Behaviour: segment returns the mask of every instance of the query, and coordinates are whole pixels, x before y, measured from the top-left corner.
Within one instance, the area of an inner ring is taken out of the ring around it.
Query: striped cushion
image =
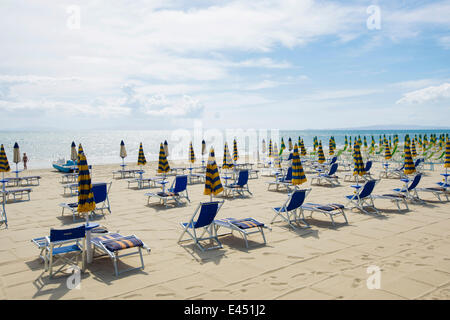
[[[383,194],[383,196],[388,197],[401,198],[405,198],[405,195],[401,194]]]
[[[302,207],[306,209],[308,208],[312,208],[316,209],[330,212],[331,211],[342,209],[344,209],[345,206],[341,204],[333,203],[324,205],[311,203],[307,203],[302,206]],[[352,197],[354,196],[350,196],[348,197]]]
[[[97,237],[91,240],[93,242],[99,244],[101,241],[106,248],[106,249],[113,252],[129,248],[138,247],[144,246],[143,245],[142,241],[134,236],[127,236],[125,237],[117,233],[111,233],[103,236]]]
[[[264,224],[255,220],[252,218],[239,219],[229,218],[225,218],[227,219],[222,219],[222,220],[234,225],[239,228],[242,229],[248,229],[256,227],[260,227],[264,226]]]
[[[158,192],[157,195],[161,197],[165,197],[176,196],[178,195],[178,193],[170,192]]]

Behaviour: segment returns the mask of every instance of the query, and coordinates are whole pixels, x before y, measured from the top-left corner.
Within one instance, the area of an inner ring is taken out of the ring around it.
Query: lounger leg
[[[113,261],[115,274],[117,276],[119,275],[118,268],[118,264],[117,253],[117,251],[114,255]]]

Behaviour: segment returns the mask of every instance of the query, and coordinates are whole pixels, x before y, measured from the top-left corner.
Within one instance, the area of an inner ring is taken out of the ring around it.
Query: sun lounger
[[[370,213],[369,211],[365,210],[365,206],[373,209],[377,213],[379,212],[375,207],[373,200],[371,196],[377,181],[375,180],[368,180],[364,185],[357,189],[356,189],[355,193],[351,195],[345,196],[349,202],[344,206],[352,205],[351,209],[352,208],[357,208],[365,213]]]
[[[8,178],[6,179],[7,183],[7,186],[11,186],[9,185],[16,186],[38,186],[40,183],[41,176],[28,176],[26,177],[14,177]]]
[[[144,269],[144,262],[142,253],[142,249],[146,249],[149,254],[150,250],[136,235],[124,236],[118,233],[107,233],[100,236],[92,238],[91,241],[94,247],[93,255],[95,259],[96,258],[102,256],[109,256],[113,262],[114,270],[115,275],[117,276],[122,273],[133,270]],[[119,271],[118,262],[120,258],[127,256],[135,255],[139,254],[141,263],[141,267],[135,267],[124,270]],[[127,250],[129,252],[124,254],[120,255],[123,250]],[[102,254],[96,256],[96,252],[98,249]],[[128,249],[133,249],[133,248],[138,250],[130,252]]]
[[[138,177],[140,178],[133,178],[128,180],[128,188],[130,188],[130,185],[137,184],[138,189],[142,189],[148,187],[146,188],[156,187],[156,183],[161,181],[164,180],[164,177],[156,177],[142,178]]]
[[[402,203],[405,205],[405,209],[408,210],[409,210],[409,208],[405,196],[401,194],[384,194],[380,195],[371,195],[371,197],[374,201],[374,199],[379,199],[390,200],[391,202],[395,202],[400,213],[402,209],[400,208],[400,203]]]
[[[61,183],[72,183],[77,181],[78,177],[78,173],[68,173],[61,176]]]
[[[399,167],[393,169],[389,169],[384,163],[385,169],[385,170],[380,171],[380,178],[392,178],[396,179],[403,178],[405,177],[404,170],[404,164]]]
[[[132,178],[136,177],[136,174],[139,174],[143,171],[139,169],[131,169],[129,170],[121,170],[113,171],[113,180],[118,174],[120,177],[120,179],[128,178]]]
[[[234,231],[235,231],[241,234],[245,242],[246,248],[249,248],[248,241],[248,236],[257,233],[261,233],[263,240],[266,245],[266,239],[264,233],[264,229],[266,228],[270,229],[264,224],[252,218],[239,219],[231,218],[225,218],[223,219],[214,220],[216,230],[216,234],[220,227],[226,228],[231,231],[228,233],[217,235],[219,236],[228,235],[232,235]]]
[[[109,214],[111,211],[109,197],[108,197],[112,182],[108,183],[92,183],[92,191],[94,196],[94,200],[96,205],[95,210],[91,213],[101,212],[104,216],[104,210],[108,210]],[[62,209],[62,215],[64,215],[65,209],[69,210],[73,216],[73,221],[75,221],[78,214],[77,210],[78,206],[78,202],[73,203],[60,203],[59,205]]]
[[[326,173],[320,173],[320,172],[315,176],[311,178],[311,184],[316,184],[321,185],[323,180],[327,183],[332,186],[336,186],[340,184],[339,179],[339,178],[336,174],[338,167],[338,163],[333,163],[330,167],[328,172]]]
[[[417,187],[422,177],[422,173],[417,173],[412,180],[405,178],[407,179],[401,179],[401,181],[405,183],[405,187],[393,189],[394,192],[405,195],[407,199],[409,199],[415,202],[418,202],[423,203],[423,200],[421,200],[417,192]]]
[[[234,197],[236,193],[240,195],[242,197],[244,197],[244,192],[248,192],[251,196],[252,194],[249,189],[248,185],[249,175],[249,171],[248,169],[246,170],[240,170],[239,172],[238,179],[234,183],[228,184],[224,186],[225,191],[225,195],[230,196],[230,195]]]
[[[443,201],[441,198],[441,196],[445,196],[447,201],[449,201],[450,190],[448,188],[442,187],[429,187],[425,188],[416,188],[417,191],[424,192],[430,192],[435,196],[437,197],[440,202],[444,202]]]
[[[298,223],[302,222],[308,227],[310,226],[305,220],[303,211],[302,206],[308,194],[310,193],[311,189],[303,189],[301,190],[296,190],[289,194],[287,199],[281,207],[272,208],[275,214],[271,222],[272,225],[278,217],[279,217],[286,222],[294,229],[296,229],[293,223]],[[299,210],[300,214],[297,213]]]
[[[217,234],[217,230],[214,224],[214,220],[218,213],[224,202],[212,201],[214,202],[201,202],[190,219],[187,223],[179,223],[183,230],[178,240],[179,243],[192,240],[197,247],[203,252],[207,250],[222,248],[222,245],[219,240]],[[208,241],[209,240],[214,246],[206,248],[199,242]],[[183,239],[185,234],[189,235],[190,239]]]
[[[370,171],[373,165],[373,162],[370,160],[369,159],[366,163],[365,167],[364,169],[365,173],[361,178],[359,175],[347,174],[344,177],[344,181],[347,182],[358,182],[362,180],[362,181],[373,180],[373,178],[371,174],[370,175]]]
[[[279,177],[279,175],[276,176],[275,181],[267,182],[268,184],[268,190],[270,190],[270,186],[274,185],[276,186],[276,190],[278,190],[280,186],[284,187],[288,190],[291,185],[292,179],[292,166],[288,168],[288,169],[285,176],[283,177]]]
[[[64,185],[64,195],[69,194],[67,195],[74,196],[78,194],[78,183],[71,183],[73,184],[68,184]]]
[[[155,193],[146,193],[145,196],[148,196],[148,205],[150,202],[150,198],[154,197],[159,199],[161,204],[162,202],[167,208],[167,200],[173,200],[178,205],[184,204],[180,200],[183,198],[190,202],[187,189],[187,175],[179,175],[181,176],[176,176],[171,187],[167,191],[163,191]]]
[[[318,212],[323,214],[329,216],[331,220],[333,226],[335,226],[334,217],[340,215],[344,217],[346,225],[347,223],[348,225],[348,221],[344,211],[344,205],[335,203],[327,204],[306,203],[301,206],[301,208],[305,211],[310,211],[311,213],[311,217],[314,212]]]
[[[6,202],[7,201],[30,201],[30,193],[32,192],[32,188],[22,188],[18,189],[7,189],[3,191],[0,191],[0,192],[4,194]],[[26,195],[27,199],[23,199]]]

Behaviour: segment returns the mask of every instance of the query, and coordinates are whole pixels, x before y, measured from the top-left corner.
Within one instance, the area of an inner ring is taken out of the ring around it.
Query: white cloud
[[[442,36],[444,37],[440,37],[438,40],[439,45],[443,47],[444,49],[449,50],[450,50],[450,36]]]
[[[403,97],[396,102],[398,104],[418,104],[426,102],[435,102],[444,99],[450,98],[450,83],[444,83],[438,86],[432,86],[418,90],[410,92],[404,94]]]

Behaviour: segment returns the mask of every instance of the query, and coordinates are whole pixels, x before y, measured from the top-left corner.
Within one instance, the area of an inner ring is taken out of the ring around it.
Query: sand
[[[295,231],[282,222],[272,224],[272,231],[266,230],[267,245],[263,246],[260,235],[251,236],[250,249],[245,248],[242,238],[235,236],[222,236],[223,249],[202,253],[190,243],[179,245],[177,240],[181,232],[180,223],[188,220],[200,201],[207,201],[210,197],[203,195],[203,184],[190,185],[188,189],[191,202],[185,206],[166,208],[153,202],[147,207],[147,198],[143,195],[150,190],[128,189],[126,180],[112,179],[112,171],[120,169],[118,165],[93,165],[93,182],[112,182],[110,197],[112,213],[96,221],[111,231],[138,235],[151,249],[151,254],[144,253],[145,269],[124,273],[117,277],[113,274],[113,267],[110,258],[96,258],[82,276],[80,289],[69,290],[66,285],[67,274],[50,278],[38,256],[39,250],[30,242],[31,238],[48,235],[51,227],[57,228],[75,226],[70,215],[62,217],[58,203],[76,201],[76,197],[63,197],[61,174],[49,169],[28,171],[21,175],[42,175],[41,185],[33,188],[30,201],[7,204],[9,228],[0,230],[0,299],[450,299],[450,202],[441,203],[430,193],[420,193],[426,204],[409,203],[410,210],[399,213],[394,203],[380,199],[374,203],[382,212],[378,215],[362,214],[358,211],[345,210],[350,224],[345,226],[343,218],[337,217],[337,227],[333,228],[328,218],[318,213],[307,219],[312,228]],[[217,217],[252,217],[267,224],[273,217],[272,207],[281,205],[287,197],[286,192],[267,191],[267,182],[275,178],[261,177],[248,182],[254,196],[243,199],[226,200]],[[308,201],[321,203],[336,202],[345,204],[344,196],[354,192],[347,181],[333,188],[313,186]],[[366,283],[368,277],[367,268],[373,265],[381,269],[380,289],[368,289]],[[374,190],[376,194],[390,192],[392,188],[401,187],[403,183],[394,179],[383,179]],[[426,171],[420,187],[433,186],[440,179],[440,166],[434,171]],[[121,267],[139,266],[139,256],[123,257]],[[146,176],[154,175],[154,163],[146,166]],[[377,178],[381,163],[375,163],[373,170]],[[342,178],[345,172],[338,172]]]

